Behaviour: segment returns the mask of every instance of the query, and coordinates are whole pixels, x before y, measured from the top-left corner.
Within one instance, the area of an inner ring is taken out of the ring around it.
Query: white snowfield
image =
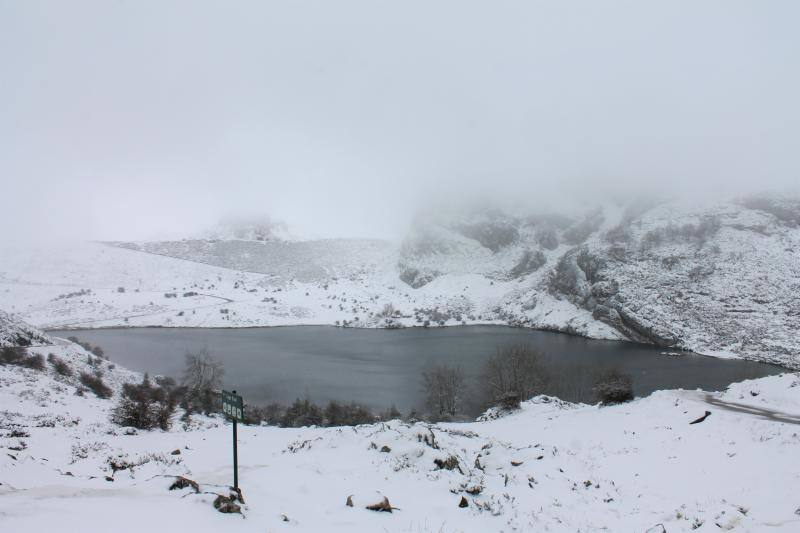
[[[220,418],[196,416],[186,427],[176,418],[171,431],[134,431],[111,424],[108,418],[115,401],[96,399],[90,392],[77,397],[75,379],[57,376],[49,365],[45,372],[0,365],[0,528],[3,532],[44,531],[81,532],[301,532],[644,532],[800,532],[800,376],[791,373],[732,385],[725,393],[708,394],[698,391],[663,391],[623,405],[608,407],[573,405],[540,396],[514,414],[482,422],[458,424],[413,424],[397,421],[357,427],[287,429],[239,426],[240,483],[245,501],[241,514],[220,514],[211,504],[232,482],[230,424]],[[59,340],[57,345],[29,348],[29,353],[54,353],[78,370],[88,370],[86,351]],[[142,379],[140,375],[101,362],[103,373],[118,395],[122,382]],[[177,475],[198,482],[199,494],[190,488],[169,491]],[[394,510],[390,513],[365,509],[386,497]],[[701,423],[689,424],[707,411],[711,414]]]
[[[555,213],[513,214],[494,211],[457,211],[419,218],[401,245],[365,239],[284,240],[278,224],[226,229],[214,238],[165,242],[68,244],[40,247],[0,247],[0,309],[41,328],[76,328],[122,326],[239,327],[316,324],[374,327],[476,324],[505,324],[560,331],[601,339],[644,341],[710,355],[739,356],[800,368],[800,224],[800,199],[773,195],[700,206],[674,202],[609,205],[566,215]]]

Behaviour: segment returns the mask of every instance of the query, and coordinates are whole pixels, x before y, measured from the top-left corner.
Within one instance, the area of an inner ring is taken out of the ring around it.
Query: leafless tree
[[[211,356],[207,349],[203,349],[195,353],[188,352],[185,357],[185,368],[182,383],[186,388],[186,405],[187,411],[198,407],[207,412],[213,411],[216,403],[216,393],[221,387],[224,370],[221,362]]]
[[[441,419],[455,416],[460,410],[463,399],[464,385],[464,378],[460,369],[443,365],[433,367],[423,372],[423,383],[426,396],[426,405],[435,417]]]
[[[484,368],[483,377],[485,392],[490,403],[507,402],[511,399],[516,398],[516,402],[526,400],[535,395],[541,393],[547,381],[543,367],[541,354],[535,347],[527,343],[517,343],[498,347],[495,353],[487,361]]]
[[[185,356],[185,369],[182,384],[187,387],[189,391],[197,391],[207,389],[218,389],[221,385],[224,370],[220,362],[210,355],[207,349],[205,348],[195,353],[188,352]]]

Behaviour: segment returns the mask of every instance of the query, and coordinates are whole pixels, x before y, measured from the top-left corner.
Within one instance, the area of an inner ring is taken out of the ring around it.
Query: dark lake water
[[[547,392],[572,401],[593,401],[592,384],[602,370],[617,369],[632,376],[635,395],[644,396],[656,390],[672,388],[722,390],[733,382],[780,373],[781,367],[748,361],[719,359],[692,354],[677,356],[662,355],[663,349],[640,344],[590,340],[565,334],[496,326],[469,326],[438,328],[413,328],[393,330],[351,329],[321,326],[298,326],[248,329],[141,328],[53,331],[49,333],[63,337],[72,336],[102,347],[111,360],[131,369],[181,378],[185,352],[205,348],[225,364],[225,387],[240,391],[247,403],[261,405],[274,401],[285,403],[306,395],[319,403],[330,400],[353,401],[379,410],[394,405],[405,413],[421,405],[421,372],[432,365],[447,364],[461,369],[471,390],[467,413],[474,415],[482,408],[477,402],[481,371],[486,360],[501,344],[529,342],[543,353],[544,366],[551,379]]]

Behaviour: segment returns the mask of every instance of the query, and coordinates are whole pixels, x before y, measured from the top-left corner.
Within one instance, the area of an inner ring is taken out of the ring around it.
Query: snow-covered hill
[[[495,323],[549,329],[597,338],[642,341],[714,355],[739,356],[800,367],[800,252],[800,201],[792,196],[757,196],[734,201],[693,205],[682,202],[644,202],[611,204],[563,213],[490,210],[447,210],[420,216],[400,246],[377,240],[334,239],[305,241],[202,239],[166,242],[63,245],[59,247],[3,249],[0,255],[0,308],[40,327],[158,326],[259,326],[301,324],[333,324],[366,327]]]
[[[211,506],[218,494],[227,494],[232,475],[230,462],[231,428],[222,418],[196,416],[187,424],[175,419],[171,430],[138,431],[113,425],[108,419],[122,383],[142,378],[106,361],[87,363],[90,354],[68,341],[54,340],[54,345],[27,348],[28,355],[54,353],[76,371],[101,372],[114,391],[112,399],[99,399],[49,365],[43,370],[0,365],[0,514],[3,531],[190,531],[345,531],[482,532],[487,531],[638,531],[655,533],[687,531],[796,531],[800,525],[797,496],[800,485],[800,440],[797,436],[800,408],[800,378],[794,373],[735,384],[725,393],[665,391],[620,406],[606,407],[567,404],[543,396],[525,403],[518,413],[482,422],[459,424],[432,424],[395,421],[349,428],[281,428],[248,426],[239,427],[240,484],[245,502],[241,516],[220,514]],[[199,485],[170,491],[179,475]],[[394,512],[367,510],[386,497]],[[701,423],[689,423],[710,412]]]

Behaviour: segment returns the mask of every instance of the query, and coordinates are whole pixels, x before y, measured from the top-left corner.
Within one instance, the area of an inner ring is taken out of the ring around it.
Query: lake
[[[224,387],[238,390],[249,404],[264,405],[273,401],[288,403],[306,395],[318,403],[330,400],[353,401],[375,409],[382,409],[394,405],[404,413],[422,405],[421,373],[430,366],[444,364],[460,367],[470,390],[465,412],[473,416],[482,408],[478,402],[481,372],[487,358],[504,344],[524,342],[531,343],[541,351],[550,383],[546,392],[571,401],[593,401],[592,384],[602,370],[617,369],[632,376],[635,395],[644,396],[656,390],[672,388],[722,390],[733,382],[780,373],[784,370],[777,366],[749,361],[720,359],[686,353],[679,356],[663,355],[664,349],[641,344],[594,340],[558,333],[497,326],[463,326],[440,328],[414,328],[387,330],[340,328],[325,325],[237,329],[197,328],[121,328],[48,332],[59,337],[76,336],[82,341],[101,346],[110,360],[133,370],[181,378],[185,352],[205,349],[225,364]]]

